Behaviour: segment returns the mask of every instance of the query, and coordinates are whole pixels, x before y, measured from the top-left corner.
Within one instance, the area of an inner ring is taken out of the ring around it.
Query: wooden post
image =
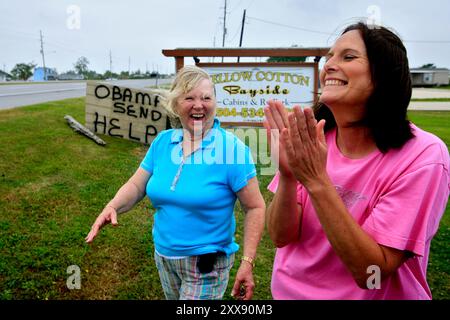
[[[65,115],[64,117],[68,123],[71,128],[75,131],[86,136],[87,137],[93,140],[98,144],[103,146],[107,143],[104,141],[87,128],[74,119],[73,117],[69,115]]]
[[[315,79],[314,88],[318,91],[314,93],[314,104],[317,104],[319,99],[319,76],[320,78],[319,69],[319,62],[321,58],[321,56],[316,56],[314,59],[315,68],[314,69]]]
[[[178,72],[182,67],[183,69],[184,63],[184,57],[182,56],[176,56],[175,59],[176,68],[176,72]]]

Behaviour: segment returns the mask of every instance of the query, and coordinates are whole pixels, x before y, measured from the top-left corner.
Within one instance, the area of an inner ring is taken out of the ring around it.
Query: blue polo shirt
[[[146,192],[156,210],[154,218],[153,235],[154,242],[157,252],[165,256],[189,256],[221,251],[228,255],[237,251],[239,247],[234,238],[235,228],[234,206],[237,198],[236,193],[248,184],[248,180],[256,176],[256,169],[249,148],[235,136],[221,128],[219,120],[215,119],[213,127],[204,138],[200,148],[183,159],[182,148],[183,133],[181,128],[162,131],[153,142],[141,164],[142,168],[149,172],[151,176],[146,188]]]

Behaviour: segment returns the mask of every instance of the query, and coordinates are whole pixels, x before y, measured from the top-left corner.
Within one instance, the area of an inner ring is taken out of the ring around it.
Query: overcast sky
[[[185,47],[222,47],[224,0],[21,0],[0,0],[0,68],[9,72],[15,64],[33,62],[42,66],[39,35],[41,29],[43,34],[46,66],[56,68],[58,72],[70,70],[79,56],[86,56],[90,62],[89,68],[102,73],[110,68],[109,52],[112,51],[112,68],[114,72],[127,71],[130,63],[131,72],[140,68],[142,72],[156,70],[165,73],[174,71],[174,58],[162,56],[162,49],[171,49]],[[450,68],[450,0],[360,0],[356,1],[344,0],[227,0],[226,33],[225,47],[238,47],[243,10],[248,10],[244,32],[243,47],[288,47],[295,45],[302,47],[328,47],[333,44],[337,34],[345,26],[360,19],[370,19],[395,30],[405,42],[411,67],[418,67],[429,62],[439,67]],[[186,64],[193,64],[192,58],[186,58]]]

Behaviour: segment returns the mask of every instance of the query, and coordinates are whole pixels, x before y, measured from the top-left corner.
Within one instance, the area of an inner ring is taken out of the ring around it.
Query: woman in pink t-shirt
[[[444,143],[435,136],[416,127],[407,120],[407,110],[412,90],[406,50],[398,36],[386,28],[360,23],[347,27],[328,53],[320,77],[322,91],[318,105],[312,109],[296,107],[289,114],[280,102],[271,101],[265,109],[266,119],[265,125],[273,140],[280,134],[279,171],[269,186],[275,195],[267,211],[267,222],[269,233],[277,248],[272,279],[272,294],[275,299],[431,299],[431,293],[426,280],[426,273],[431,240],[437,231],[449,197],[449,153]]]

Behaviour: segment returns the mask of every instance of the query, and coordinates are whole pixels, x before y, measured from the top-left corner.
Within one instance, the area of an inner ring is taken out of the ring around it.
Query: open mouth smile
[[[326,80],[325,82],[325,86],[343,86],[348,84],[348,82],[340,80],[334,79],[332,80]]]
[[[196,120],[202,120],[205,116],[205,114],[201,113],[203,114],[191,114],[190,117],[191,119]]]

